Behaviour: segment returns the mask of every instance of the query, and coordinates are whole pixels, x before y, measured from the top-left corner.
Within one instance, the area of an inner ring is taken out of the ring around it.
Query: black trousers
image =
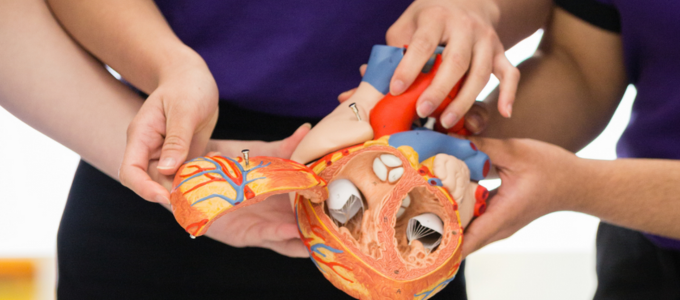
[[[648,299],[653,300],[680,299],[680,252],[661,249],[649,241],[642,233],[605,223],[600,223],[597,235],[597,264],[598,286],[594,300],[633,300]]]
[[[161,206],[145,201],[115,181],[85,162],[81,162],[77,170],[58,232],[58,283],[57,294],[59,299],[346,299],[351,298],[330,284],[309,259],[288,258],[269,250],[257,248],[234,248],[204,237],[192,240],[176,222],[172,214]],[[288,137],[301,124],[318,120],[299,118],[288,118],[251,112],[221,102],[219,120],[212,138],[219,139],[262,140],[271,141]],[[437,295],[434,299],[466,299],[464,270],[462,266],[457,278],[449,286]]]

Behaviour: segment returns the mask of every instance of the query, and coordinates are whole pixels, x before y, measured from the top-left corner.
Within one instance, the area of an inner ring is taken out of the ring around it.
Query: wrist
[[[594,193],[602,183],[602,175],[603,169],[601,163],[604,162],[590,159],[585,159],[574,156],[574,160],[571,163],[573,167],[566,175],[572,178],[573,182],[565,193],[568,197],[563,204],[564,206],[562,210],[567,210],[585,213],[589,213],[594,200],[597,201],[598,197]]]
[[[155,63],[155,71],[156,87],[160,86],[163,82],[171,80],[188,72],[197,70],[201,71],[210,72],[205,62],[199,54],[189,47],[183,44],[180,46],[175,46],[173,50],[168,52],[164,53],[162,58]]]

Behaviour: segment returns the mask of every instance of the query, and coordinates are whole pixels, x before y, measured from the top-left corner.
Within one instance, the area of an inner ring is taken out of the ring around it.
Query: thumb
[[[157,169],[161,174],[168,175],[174,174],[177,170],[180,164],[186,160],[197,123],[193,118],[191,113],[184,112],[171,108],[166,115],[166,132]]]
[[[506,224],[505,220],[506,216],[497,210],[494,210],[489,204],[489,209],[482,215],[471,222],[466,229],[463,236],[464,237],[464,241],[462,245],[462,257],[465,258],[470,254],[493,242],[501,239],[500,235],[502,228],[502,224]],[[498,195],[496,194],[489,199],[490,203],[497,200]]]
[[[486,128],[488,123],[489,113],[485,103],[476,101],[471,107],[465,116],[465,128],[473,134],[480,134]]]
[[[353,89],[346,91],[342,93],[338,96],[338,99],[339,103],[343,103],[348,100],[353,96],[357,89],[358,88],[353,88]]]
[[[499,168],[506,167],[511,164],[514,159],[513,157],[512,144],[512,140],[505,140],[489,138],[485,138],[474,136],[467,137],[467,139],[474,143],[477,148],[481,151],[488,155],[493,165]]]
[[[278,146],[277,156],[282,158],[289,159],[294,151],[302,140],[310,131],[312,127],[310,123],[305,123],[298,128],[292,135],[280,141],[279,148]]]
[[[219,153],[219,155],[232,156],[238,156],[243,149],[249,149],[251,157],[258,156],[280,157],[281,158],[289,159],[296,147],[304,137],[311,130],[311,124],[306,123],[301,126],[288,138],[278,141],[273,142],[253,141],[225,140],[210,140],[210,153]]]

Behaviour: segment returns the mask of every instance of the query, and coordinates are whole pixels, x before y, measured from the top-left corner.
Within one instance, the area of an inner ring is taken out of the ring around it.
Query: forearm
[[[0,5],[0,35],[3,45],[0,49],[0,105],[31,126],[76,152],[85,160],[115,179],[125,150],[127,127],[142,104],[141,98],[106,72],[102,65],[86,53],[67,36],[54,19],[43,1],[37,0],[1,0]]]
[[[493,91],[486,100],[489,116],[486,128],[482,134],[484,136],[500,138],[516,137],[538,139],[558,145],[572,151],[578,150],[594,139],[606,126],[617,106],[626,86],[626,81],[619,36],[593,27],[558,9],[551,20],[539,49],[533,57],[522,63],[519,67],[522,77],[520,81],[511,119],[503,118],[495,109],[499,92]],[[600,47],[600,51],[593,51],[592,47]]]
[[[507,50],[545,25],[553,5],[553,0],[493,0],[497,6],[498,16],[495,26],[494,26],[502,43]]]
[[[560,62],[558,58],[548,57],[538,55],[522,63],[519,67],[522,76],[518,88],[517,97],[513,107],[513,113],[512,118],[503,118],[496,109],[498,94],[498,89],[491,93],[485,102],[489,112],[489,117],[486,129],[482,132],[481,136],[499,138],[530,138],[545,141],[575,151],[583,147],[599,134],[605,127],[613,111],[612,107],[605,107],[598,109],[592,109],[592,103],[587,92],[583,87],[583,82],[573,75],[578,72],[568,64]]]
[[[652,159],[620,159],[612,161],[605,161],[580,159],[580,173],[585,187],[575,187],[574,191],[579,193],[580,197],[574,197],[566,209],[578,211],[596,216],[607,222],[634,229],[680,239],[680,184],[680,161]]]
[[[73,0],[48,0],[53,11],[61,23],[76,40],[91,53],[120,73],[127,80],[143,91],[149,94],[156,88],[167,70],[196,65],[205,65],[202,59],[191,49],[182,43],[170,28],[154,3],[150,0],[91,1]]]

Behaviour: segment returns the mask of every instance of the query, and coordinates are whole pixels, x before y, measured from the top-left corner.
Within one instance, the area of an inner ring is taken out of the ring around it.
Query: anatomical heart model
[[[314,263],[328,280],[351,296],[362,299],[429,299],[454,279],[460,265],[463,230],[474,216],[483,213],[488,191],[474,182],[484,178],[491,166],[487,155],[481,152],[469,141],[448,136],[443,128],[432,123],[454,98],[460,82],[425,127],[414,128],[416,99],[430,83],[441,62],[440,54],[436,54],[410,88],[398,97],[386,93],[390,78],[405,49],[375,45],[364,78],[354,95],[314,127],[294,152],[291,160],[267,157],[251,157],[228,158],[220,156],[197,158],[182,165],[175,178],[171,199],[176,220],[193,236],[203,235],[214,220],[226,213],[259,202],[274,194],[291,193],[302,241],[306,246]],[[465,133],[462,122],[447,132]]]

